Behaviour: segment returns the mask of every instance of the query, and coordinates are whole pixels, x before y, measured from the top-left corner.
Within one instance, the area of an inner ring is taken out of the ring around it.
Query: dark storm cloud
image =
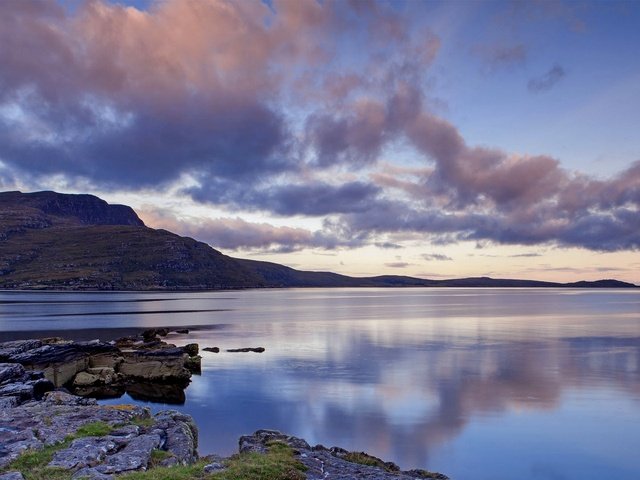
[[[234,183],[229,182],[222,184],[209,184],[205,187],[193,187],[184,191],[198,201],[217,203],[247,210],[260,210],[272,212],[284,216],[300,214],[310,216],[320,216],[337,213],[355,213],[368,211],[377,202],[376,197],[382,190],[375,185],[362,182],[350,182],[338,185],[333,185],[322,182],[275,185],[269,185],[262,187],[249,188],[243,183]]]
[[[534,93],[538,93],[548,91],[552,89],[566,74],[565,69],[556,63],[552,68],[543,75],[530,79],[527,85],[528,90]]]

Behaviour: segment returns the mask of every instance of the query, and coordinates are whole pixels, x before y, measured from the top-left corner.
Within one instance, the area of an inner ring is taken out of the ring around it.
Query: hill
[[[3,191],[0,195],[0,288],[13,289],[56,288],[118,290],[253,288],[276,287],[404,287],[415,286],[438,287],[531,287],[628,288],[636,285],[615,280],[565,284],[524,280],[494,279],[486,277],[444,280],[421,279],[403,276],[384,276],[357,278],[329,272],[300,271],[279,264],[228,257],[202,242],[166,231],[148,228],[129,206],[112,205],[92,195],[73,195],[50,192],[23,193]]]

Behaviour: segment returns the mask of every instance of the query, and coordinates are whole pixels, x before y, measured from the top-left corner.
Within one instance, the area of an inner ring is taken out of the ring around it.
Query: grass
[[[277,442],[269,445],[267,454],[249,453],[238,454],[229,458],[226,463],[226,470],[212,474],[204,474],[203,469],[208,461],[202,460],[189,466],[162,467],[151,469],[145,472],[135,472],[125,476],[125,480],[198,480],[202,479],[219,480],[304,480],[306,467],[294,457],[292,449],[285,444]]]
[[[15,460],[3,469],[0,469],[0,474],[10,471],[20,471],[26,480],[67,480],[71,478],[73,472],[64,469],[48,467],[48,463],[52,460],[55,452],[68,448],[75,439],[93,436],[101,436],[108,435],[112,430],[112,426],[104,422],[97,421],[83,425],[73,434],[66,437],[63,441],[53,445],[49,445],[37,450],[27,450]]]
[[[386,471],[391,472],[396,471],[396,469],[390,467],[390,464],[384,463],[381,459],[367,454],[363,452],[350,452],[339,458],[341,458],[350,462],[364,465],[369,466],[382,468]]]
[[[151,453],[150,469],[143,472],[134,472],[122,477],[127,480],[285,480],[304,480],[306,467],[296,459],[292,449],[284,443],[275,442],[268,444],[267,454],[249,453],[236,454],[225,461],[227,467],[224,471],[206,475],[203,470],[208,461],[201,460],[191,465],[185,466],[159,467],[160,463],[173,455],[167,451],[155,450]],[[75,439],[90,436],[105,436],[114,428],[105,422],[93,422],[82,426],[75,434],[67,436],[62,442],[36,450],[28,450],[6,467],[0,470],[0,474],[10,471],[20,471],[26,480],[70,480],[74,472],[47,466],[57,451],[67,448]]]
[[[88,423],[82,426],[77,430],[75,434],[71,435],[72,439],[81,438],[92,436],[104,436],[110,434],[113,429],[112,426],[104,422],[98,421],[94,422]]]

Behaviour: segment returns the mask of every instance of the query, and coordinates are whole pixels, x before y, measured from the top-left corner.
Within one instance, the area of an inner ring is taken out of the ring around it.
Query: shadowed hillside
[[[632,284],[611,280],[567,284],[522,280],[479,278],[433,280],[391,275],[363,278],[355,278],[328,272],[299,271],[279,264],[233,258],[223,254],[204,243],[166,231],[147,228],[130,206],[110,205],[93,195],[73,195],[44,192],[30,193],[0,192],[0,288],[55,288],[116,290],[258,288],[263,287],[402,287],[416,286],[439,287],[588,287],[609,288],[636,287]]]

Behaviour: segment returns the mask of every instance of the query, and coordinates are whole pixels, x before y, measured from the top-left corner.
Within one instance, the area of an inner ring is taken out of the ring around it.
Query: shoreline
[[[238,454],[226,458],[215,455],[198,456],[198,428],[192,417],[173,410],[163,410],[152,416],[149,408],[130,404],[98,405],[94,392],[81,396],[70,393],[68,387],[81,392],[84,384],[105,388],[115,385],[141,385],[145,373],[147,383],[159,388],[170,386],[186,388],[198,353],[197,343],[178,348],[157,338],[168,331],[148,330],[139,336],[122,338],[116,342],[72,342],[58,338],[0,343],[0,480],[67,480],[83,478],[106,480],[127,476],[138,480],[168,478],[174,480],[244,478],[271,480],[375,479],[379,480],[448,479],[445,475],[418,469],[403,471],[396,465],[363,452],[350,452],[339,447],[311,446],[303,439],[272,430],[258,430],[253,434],[240,437]],[[238,472],[253,471],[256,461],[261,470],[272,472],[262,476],[237,476]],[[260,347],[234,350],[240,352],[255,352],[265,350]],[[135,368],[127,360],[129,354],[135,361]]]

